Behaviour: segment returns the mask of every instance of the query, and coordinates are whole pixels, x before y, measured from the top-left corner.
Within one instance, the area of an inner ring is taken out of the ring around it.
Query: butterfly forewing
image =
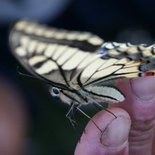
[[[154,57],[154,47],[145,47],[142,45],[137,46],[129,44],[107,43],[103,43],[103,40],[99,37],[90,33],[86,32],[70,31],[59,29],[51,28],[32,22],[25,20],[23,20],[16,23],[10,34],[10,44],[13,54],[19,60],[22,65],[39,78],[49,81],[50,83],[59,87],[67,88],[71,89],[78,90],[82,89],[97,96],[104,96],[110,100],[115,100],[121,101],[122,99],[121,95],[118,90],[111,87],[107,86],[106,82],[113,79],[124,78],[130,78],[142,76],[144,72],[154,69],[154,65],[149,66],[147,60],[151,61]],[[113,94],[108,95],[109,89],[111,92],[115,90],[116,97],[114,98],[115,95]],[[96,95],[94,90],[98,90]],[[97,86],[100,84],[102,88]]]
[[[41,78],[42,77],[51,81],[52,82],[65,85],[65,86],[69,86],[69,83],[74,77],[78,71],[74,71],[74,73],[71,71],[76,70],[77,66],[91,55],[90,52],[94,52],[100,47],[103,42],[103,40],[97,36],[87,32],[83,32],[60,30],[53,28],[48,28],[42,25],[28,21],[24,20],[16,23],[10,35],[10,43],[13,53],[22,64],[29,70]]]

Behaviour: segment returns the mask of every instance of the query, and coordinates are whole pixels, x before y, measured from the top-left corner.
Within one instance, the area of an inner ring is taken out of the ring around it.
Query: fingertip
[[[118,88],[125,94],[128,99],[131,98],[135,100],[138,99],[143,102],[144,101],[149,101],[154,100],[155,92],[155,86],[153,84],[155,81],[155,77],[153,76],[149,76],[151,77],[141,77],[129,79],[125,79],[117,81],[116,86]]]
[[[104,130],[102,135],[101,136],[101,142],[104,146],[112,148],[120,147],[121,146],[126,142],[127,142],[131,123],[130,119],[127,113],[123,113],[125,112],[123,110],[121,114],[119,111],[118,115],[116,111],[117,118],[112,120],[111,121]]]
[[[112,151],[114,150],[119,152],[123,150],[127,150],[127,146],[126,142],[127,142],[131,123],[130,118],[127,112],[122,109],[118,108],[112,108],[108,110],[115,114],[113,115],[108,112],[104,110],[101,111],[95,115],[92,119],[102,131],[102,132],[97,128],[91,120],[88,123],[85,129],[86,132],[84,133],[83,134],[80,141],[77,146],[75,151],[75,155],[81,155],[79,154],[88,155],[86,154],[92,155],[96,154],[98,155],[106,153],[114,152]],[[114,115],[116,115],[118,117],[114,117]]]

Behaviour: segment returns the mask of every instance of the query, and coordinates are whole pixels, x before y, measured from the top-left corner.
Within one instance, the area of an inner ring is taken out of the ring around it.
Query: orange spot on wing
[[[155,74],[154,72],[145,72],[147,73],[143,73],[143,77],[150,76],[154,76]]]

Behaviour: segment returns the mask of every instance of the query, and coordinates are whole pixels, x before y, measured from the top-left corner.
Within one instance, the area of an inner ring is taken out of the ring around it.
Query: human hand
[[[0,155],[20,155],[25,154],[26,138],[28,126],[27,112],[25,106],[25,101],[23,97],[22,98],[22,93],[18,90],[14,84],[13,84],[5,77],[0,76]]]
[[[119,82],[117,85],[122,92],[126,95],[126,100],[122,103],[111,105],[109,109],[112,112],[118,117],[116,118],[111,114],[103,110],[98,113],[92,118],[99,127],[103,132],[101,133],[99,129],[98,130],[91,120],[86,127],[85,131],[76,147],[75,154],[73,155],[139,155],[137,154],[144,155],[155,155],[155,146],[154,148],[155,142],[155,77],[148,77],[146,78],[129,79]]]

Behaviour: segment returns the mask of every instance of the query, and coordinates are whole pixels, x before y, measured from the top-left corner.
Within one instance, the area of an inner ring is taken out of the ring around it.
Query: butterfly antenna
[[[24,73],[20,71],[20,67],[18,65],[16,69],[16,70],[19,76],[31,78],[35,79],[39,79],[34,76],[27,74]]]

